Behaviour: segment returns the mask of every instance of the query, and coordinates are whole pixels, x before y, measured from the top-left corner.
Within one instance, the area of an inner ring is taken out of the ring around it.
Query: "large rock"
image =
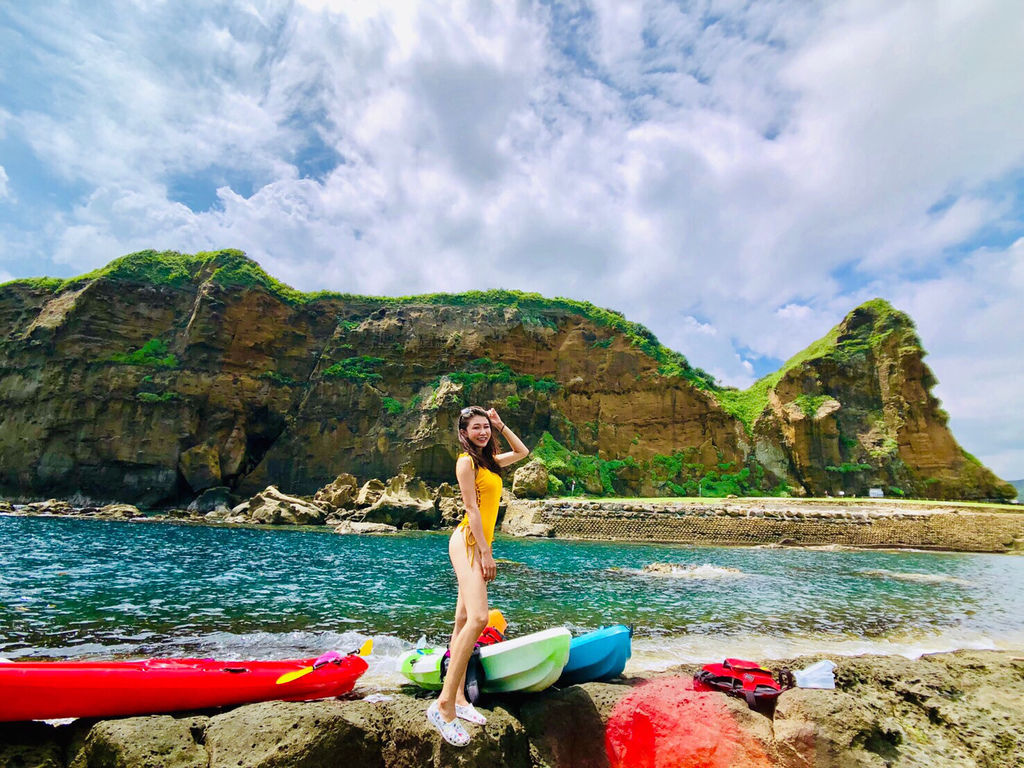
[[[79,511],[67,501],[56,499],[48,499],[48,500],[37,502],[32,502],[24,505],[23,511],[28,514],[39,515],[71,515],[75,514]]]
[[[515,499],[511,499],[508,504],[501,525],[501,532],[515,536],[538,537],[551,537],[555,533],[552,525],[542,522],[543,512],[543,502]]]
[[[206,749],[209,753],[209,768],[325,768],[342,764],[346,768],[379,768],[382,764],[382,742],[388,735],[387,723],[376,706],[364,702],[323,701],[306,703],[270,702],[245,706],[211,718],[205,734]]]
[[[62,746],[59,741],[60,737],[55,727],[38,722],[28,723],[0,723],[0,768],[65,768]]]
[[[363,522],[348,520],[344,520],[334,528],[334,533],[347,535],[350,534],[369,535],[386,534],[394,533],[398,530],[396,526],[382,523]]]
[[[191,489],[197,493],[201,492],[209,488],[221,485],[220,457],[216,448],[210,445],[198,445],[181,453],[178,463],[179,470]]]
[[[603,683],[588,683],[573,686],[525,701],[520,708],[520,719],[534,748],[545,765],[554,766],[578,766],[582,768],[603,768],[608,765],[605,743],[605,725],[616,703],[631,690],[628,686]]]
[[[208,768],[209,760],[206,750],[202,745],[202,737],[208,718],[192,716],[177,717],[164,715],[127,718],[101,721],[92,726],[80,748],[71,760],[69,768]]]
[[[342,473],[336,477],[332,483],[320,489],[314,496],[315,501],[333,510],[354,508],[356,504],[356,499],[359,493],[359,488],[357,480],[352,474]]]
[[[95,513],[96,517],[115,520],[127,520],[142,517],[141,511],[133,505],[127,504],[110,504],[102,507]]]
[[[516,470],[513,478],[512,491],[517,498],[532,499],[542,498],[548,495],[548,473],[546,465],[538,460],[533,460]]]
[[[383,494],[386,487],[384,483],[378,479],[372,478],[361,487],[356,498],[356,506],[360,508],[372,506]]]
[[[384,765],[388,768],[448,768],[452,766],[464,766],[468,768],[499,766],[503,768],[533,768],[530,746],[525,729],[511,711],[500,704],[490,709],[480,708],[489,722],[484,726],[465,725],[473,738],[466,747],[454,747],[446,743],[426,719],[426,710],[433,697],[414,698],[406,696],[398,696],[384,703],[383,711],[389,722],[389,733],[383,749]]]
[[[714,692],[695,692],[691,674],[658,678],[643,682],[617,701],[606,719],[605,742],[611,764],[617,766],[650,765],[710,766],[725,768],[773,768],[771,722],[768,718],[750,711],[745,702]]]
[[[1024,766],[1024,696],[1019,687],[1006,682],[1024,677],[1024,664],[1009,654],[964,651],[926,656],[916,661],[894,656],[840,659],[835,670],[837,690],[793,690],[780,696],[774,722],[777,753],[783,766],[792,768],[814,765],[859,766],[899,765],[926,768],[957,768],[965,765]]]
[[[436,527],[440,520],[440,515],[435,505],[434,495],[422,480],[402,474],[390,479],[381,496],[363,513],[361,521],[383,523],[400,527],[406,526],[427,529]]]
[[[316,503],[282,493],[275,486],[270,486],[251,499],[246,514],[251,523],[277,525],[322,525],[326,519],[327,511]]]
[[[450,483],[442,483],[436,488],[434,499],[440,518],[440,526],[445,527],[451,527],[457,525],[461,520],[465,513],[460,490],[458,486]]]
[[[225,514],[231,507],[231,498],[230,489],[226,487],[222,486],[208,489],[204,491],[189,504],[188,511],[195,514],[206,514],[217,511]]]

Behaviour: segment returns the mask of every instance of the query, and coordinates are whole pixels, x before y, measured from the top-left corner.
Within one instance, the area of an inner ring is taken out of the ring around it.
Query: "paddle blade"
[[[288,672],[282,675],[276,680],[276,684],[284,684],[300,678],[315,670],[313,666],[309,666],[301,669]]]
[[[312,672],[320,666],[332,662],[338,663],[341,657],[336,654],[330,653],[334,658],[327,659],[328,653],[321,657],[315,665],[285,673],[276,680],[276,684],[284,684],[300,678]],[[373,643],[372,639],[368,639],[358,650],[358,655],[363,656],[368,656],[372,651]]]

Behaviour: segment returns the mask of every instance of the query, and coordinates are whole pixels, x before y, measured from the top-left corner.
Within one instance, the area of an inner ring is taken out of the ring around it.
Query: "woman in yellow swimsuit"
[[[502,469],[526,457],[530,452],[520,439],[503,422],[494,409],[485,410],[477,405],[461,410],[458,425],[458,439],[463,451],[457,459],[456,473],[466,514],[450,538],[449,554],[458,582],[458,594],[449,666],[441,693],[428,710],[427,717],[449,743],[459,746],[467,744],[470,738],[459,719],[482,725],[487,720],[466,700],[464,691],[466,668],[477,639],[488,622],[487,583],[495,578],[496,566],[491,549],[502,488]],[[511,450],[498,454],[497,434],[503,435]]]

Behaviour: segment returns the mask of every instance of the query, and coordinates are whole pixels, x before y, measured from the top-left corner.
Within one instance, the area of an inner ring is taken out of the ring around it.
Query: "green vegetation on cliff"
[[[808,418],[813,418],[821,406],[827,401],[833,399],[828,395],[811,395],[803,394],[796,397],[793,401]]]
[[[608,461],[592,455],[581,454],[565,447],[545,431],[531,454],[544,463],[549,473],[549,492],[553,494],[579,495],[589,490],[596,495],[612,495],[615,491],[614,483],[616,472],[626,466],[635,467],[637,462],[631,458]]]
[[[573,496],[582,495],[613,496],[626,487],[638,485],[663,490],[675,496],[712,497],[763,495],[784,495],[788,489],[783,485],[774,489],[766,488],[764,469],[754,461],[751,466],[735,467],[732,462],[720,462],[710,468],[699,461],[695,449],[678,451],[670,455],[656,455],[648,460],[626,459],[608,460],[569,449],[560,443],[550,433],[544,432],[531,455],[543,462],[549,473],[549,491],[552,495]]]
[[[667,377],[682,376],[705,390],[715,387],[714,379],[705,371],[692,367],[683,355],[661,345],[655,335],[643,325],[627,320],[622,313],[596,306],[588,302],[559,297],[547,298],[538,293],[496,289],[453,294],[441,293],[395,297],[375,297],[325,291],[303,293],[273,278],[241,251],[233,249],[185,254],[179,252],[146,250],[121,257],[94,271],[70,279],[38,278],[15,280],[6,285],[23,284],[56,293],[92,280],[109,279],[180,288],[188,283],[207,282],[226,287],[261,287],[287,304],[302,305],[321,300],[347,300],[375,308],[406,305],[438,305],[458,307],[492,306],[514,308],[521,313],[524,324],[556,327],[559,315],[570,314],[582,316],[597,325],[617,332],[660,364],[660,372]],[[340,320],[349,330],[358,324],[351,320]],[[597,346],[609,347],[611,340],[601,340]]]
[[[731,388],[715,388],[714,393],[724,410],[740,419],[749,431],[768,404],[769,394],[790,371],[807,362],[821,358],[830,358],[842,364],[850,363],[858,356],[878,347],[893,333],[898,331],[905,335],[904,346],[920,345],[911,318],[895,309],[884,299],[873,299],[858,306],[838,325],[834,327],[823,337],[789,359],[776,371],[760,379],[749,388],[741,391]],[[818,398],[810,396],[803,400],[798,399],[798,406],[811,416],[828,396],[823,395],[813,411],[807,412]]]
[[[100,268],[79,276],[66,279],[43,278],[11,281],[11,283],[26,283],[38,288],[43,286],[55,293],[93,280],[106,279],[122,280],[161,286],[180,287],[192,282],[208,280],[221,286],[261,286],[288,304],[302,304],[319,294],[303,294],[273,278],[240,250],[226,249],[217,251],[183,254],[178,252],[145,250],[121,257]]]
[[[128,365],[163,368],[172,368],[177,367],[178,361],[175,355],[169,353],[166,342],[158,339],[151,339],[139,349],[128,354],[116,353],[109,358],[111,362]]]
[[[547,393],[553,392],[561,387],[552,377],[537,378],[528,374],[518,374],[506,364],[490,360],[489,358],[478,358],[467,364],[464,370],[450,372],[445,375],[450,381],[461,384],[468,395],[476,387],[482,384],[509,383],[523,389],[532,389],[538,392]],[[435,390],[440,383],[440,376],[431,383]]]
[[[50,403],[107,392],[154,418],[140,425],[132,455],[141,469],[138,493],[179,493],[175,459],[152,449],[154,429],[181,436],[181,450],[200,444],[216,446],[247,474],[239,484],[278,480],[306,493],[336,470],[340,445],[354,472],[384,477],[409,460],[429,479],[436,479],[450,416],[469,400],[497,404],[513,413],[525,436],[548,464],[553,490],[600,495],[615,493],[714,495],[762,493],[783,482],[802,483],[804,493],[844,487],[848,493],[865,485],[902,489],[910,495],[981,498],[1000,497],[1004,489],[977,460],[956,447],[930,389],[932,383],[911,321],[880,299],[859,306],[831,331],[744,392],[720,386],[681,355],[660,345],[649,329],[586,302],[501,290],[388,298],[299,292],[275,280],[238,250],[194,254],[148,251],[132,254],[79,278],[19,280],[0,293],[8,326],[0,351],[13,369],[38,370],[39,380],[61,380],[48,371],[76,359],[85,372],[79,392],[62,392],[58,383],[40,390],[37,403],[12,399],[5,407],[44,419],[49,435],[80,434],[83,447],[53,439],[25,457],[9,443],[0,465],[18,466],[17,483],[52,450],[69,457],[59,465],[75,468],[78,457],[96,453],[92,427],[74,426],[83,408],[50,408]],[[346,423],[347,430],[323,430],[323,411]],[[773,392],[783,398],[784,411],[765,411]],[[737,433],[740,422],[751,433],[760,416],[756,441]],[[75,483],[82,473],[69,468],[63,482]],[[236,386],[245,379],[258,379],[260,386]]]
[[[363,382],[377,381],[382,379],[381,375],[373,369],[386,361],[382,358],[363,355],[344,359],[333,364],[322,372],[322,376],[326,379],[344,379]]]

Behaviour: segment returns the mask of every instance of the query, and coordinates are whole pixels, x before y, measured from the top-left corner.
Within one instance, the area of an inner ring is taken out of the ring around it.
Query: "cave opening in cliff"
[[[271,448],[284,431],[286,426],[285,418],[281,414],[273,412],[265,405],[251,411],[247,417],[246,430],[246,450],[245,459],[240,474],[232,480],[231,486],[236,487],[240,480],[254,470],[262,461]]]

